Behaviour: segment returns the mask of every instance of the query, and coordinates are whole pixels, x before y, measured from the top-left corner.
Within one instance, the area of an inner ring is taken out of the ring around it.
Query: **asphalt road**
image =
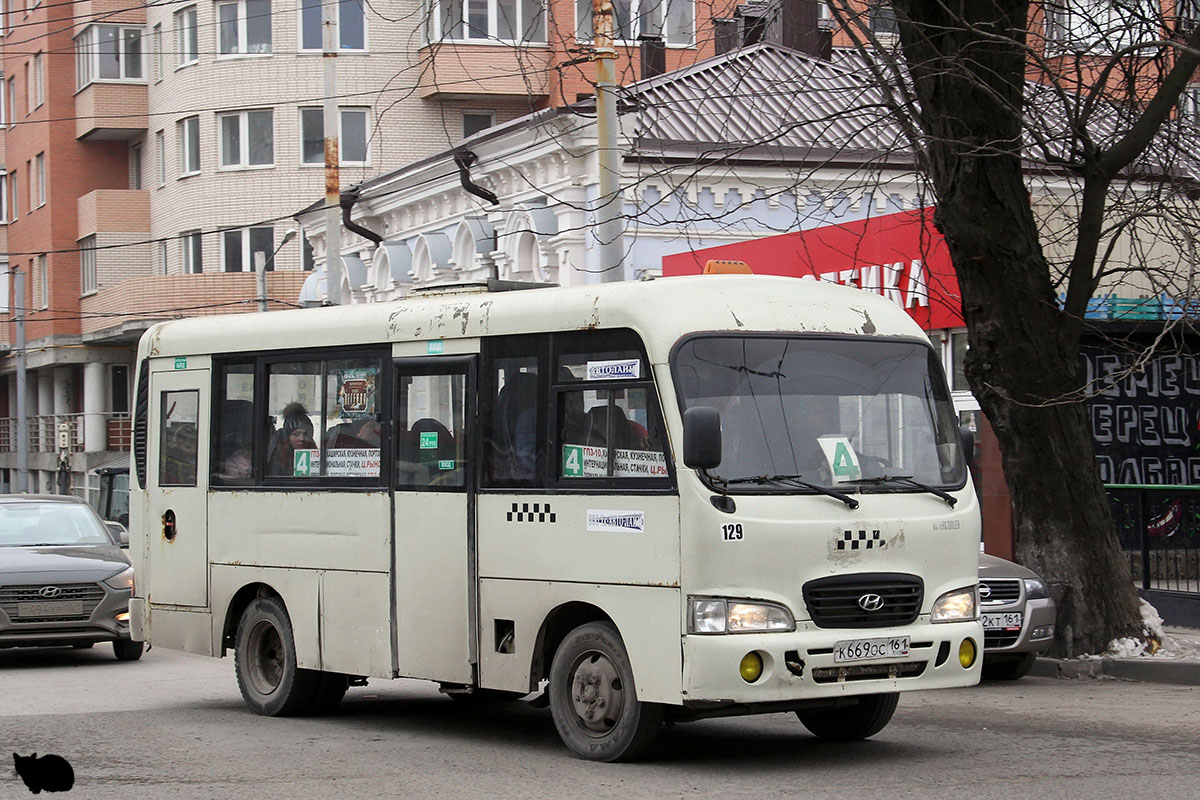
[[[430,683],[372,680],[368,687],[352,689],[337,715],[321,719],[272,719],[255,716],[242,706],[230,662],[153,649],[137,663],[117,663],[106,645],[89,650],[0,651],[0,752],[59,754],[72,762],[76,788],[57,797],[118,798],[545,798],[886,798],[1026,798],[1134,797],[1140,800],[1195,797],[1200,778],[1200,688],[1099,679],[1073,680],[1031,677],[1016,683],[990,683],[966,690],[905,694],[890,726],[870,741],[840,746],[813,739],[791,714],[712,720],[676,726],[666,734],[652,762],[627,765],[594,764],[573,758],[558,741],[548,712],[522,703],[468,707],[440,696]],[[0,769],[0,800],[30,795],[7,761]]]

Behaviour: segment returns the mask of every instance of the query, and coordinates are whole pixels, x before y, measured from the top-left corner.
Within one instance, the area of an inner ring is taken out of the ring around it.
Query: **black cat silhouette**
[[[74,772],[68,761],[60,756],[51,754],[39,758],[36,752],[28,756],[21,756],[14,752],[13,756],[15,768],[18,774],[32,793],[37,794],[43,791],[51,792],[68,791],[74,786]]]

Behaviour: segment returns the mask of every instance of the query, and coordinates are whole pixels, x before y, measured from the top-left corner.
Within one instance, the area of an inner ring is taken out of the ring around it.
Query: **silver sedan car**
[[[1011,561],[981,553],[979,575],[980,612],[985,632],[983,678],[1015,680],[1027,675],[1038,655],[1047,651],[1053,642],[1056,610],[1045,583],[1032,571]]]
[[[129,661],[141,658],[143,643],[130,640],[128,604],[133,585],[133,567],[118,538],[83,500],[68,495],[0,495],[0,648],[32,646],[64,646],[85,647],[111,641],[117,660]]]

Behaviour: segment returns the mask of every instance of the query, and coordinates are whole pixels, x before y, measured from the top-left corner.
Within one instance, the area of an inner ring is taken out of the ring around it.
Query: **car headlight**
[[[702,634],[746,633],[784,631],[795,630],[794,620],[789,610],[779,605],[748,600],[700,597],[689,597],[689,633]]]
[[[1044,581],[1039,578],[1030,578],[1024,580],[1025,592],[1028,599],[1048,598],[1049,594],[1048,589]]]
[[[938,623],[971,620],[977,618],[976,607],[976,588],[972,586],[947,592],[940,596],[934,603],[931,610],[931,622]]]
[[[133,594],[134,582],[134,568],[131,566],[121,572],[103,581],[112,588],[120,590],[128,589]]]

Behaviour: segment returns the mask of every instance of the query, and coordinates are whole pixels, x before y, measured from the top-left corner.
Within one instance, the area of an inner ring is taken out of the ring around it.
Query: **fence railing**
[[[60,424],[67,424],[69,452],[83,452],[85,445],[85,426],[90,423],[88,418],[95,418],[102,427],[101,442],[104,450],[128,450],[130,442],[130,415],[126,412],[107,412],[95,414],[76,413],[59,415],[36,415],[28,418],[29,452],[58,452],[58,432]],[[0,418],[0,452],[15,452],[17,440],[17,418]]]
[[[1200,595],[1200,486],[1122,485],[1108,485],[1107,488],[1121,545],[1129,557],[1132,577],[1143,589],[1169,591]]]

